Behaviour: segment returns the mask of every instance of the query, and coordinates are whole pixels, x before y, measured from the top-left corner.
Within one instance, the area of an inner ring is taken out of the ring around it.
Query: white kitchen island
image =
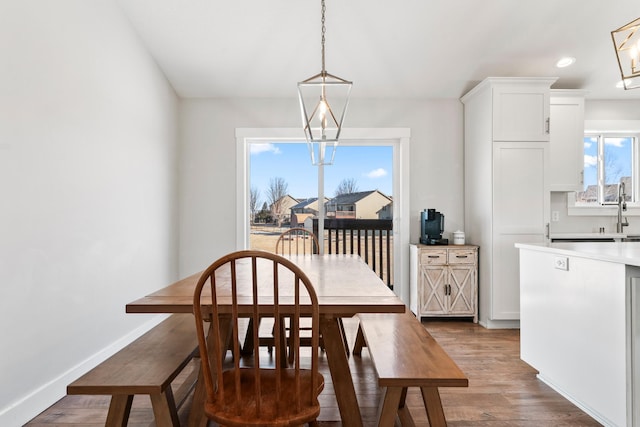
[[[608,426],[640,426],[640,323],[639,317],[640,297],[640,243],[611,242],[607,243],[554,243],[546,245],[516,244],[520,254],[521,358],[539,371],[539,378],[570,400],[602,424]]]

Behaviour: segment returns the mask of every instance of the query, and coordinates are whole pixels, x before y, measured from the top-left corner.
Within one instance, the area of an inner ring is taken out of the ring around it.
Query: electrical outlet
[[[556,257],[555,258],[554,265],[556,269],[565,270],[563,271],[568,271],[568,257],[564,257],[558,256]]]
[[[552,211],[551,214],[551,221],[554,222],[558,222],[559,220],[559,211]]]

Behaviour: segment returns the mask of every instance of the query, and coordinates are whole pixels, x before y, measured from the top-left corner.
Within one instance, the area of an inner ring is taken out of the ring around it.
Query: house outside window
[[[620,183],[625,183],[625,200],[630,203],[637,201],[638,175],[638,142],[640,134],[618,133],[589,133],[584,135],[584,190],[576,193],[575,206],[598,206],[616,204],[618,195],[618,187]]]

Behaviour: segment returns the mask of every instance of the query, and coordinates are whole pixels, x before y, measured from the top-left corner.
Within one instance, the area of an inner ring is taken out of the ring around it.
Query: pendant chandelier
[[[611,32],[612,38],[614,44],[623,85],[625,89],[640,88],[640,18],[639,18]]]
[[[325,0],[321,0],[321,61],[322,69],[320,73],[298,83],[298,91],[304,131],[311,158],[312,165],[332,165],[340,135],[352,85],[351,82],[328,73],[325,68]]]

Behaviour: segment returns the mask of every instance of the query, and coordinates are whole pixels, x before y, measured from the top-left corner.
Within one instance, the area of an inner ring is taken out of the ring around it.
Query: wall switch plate
[[[554,222],[558,222],[559,220],[559,211],[552,211],[551,214],[551,221]]]
[[[555,256],[554,265],[556,269],[565,270],[563,271],[568,271],[568,257]]]

